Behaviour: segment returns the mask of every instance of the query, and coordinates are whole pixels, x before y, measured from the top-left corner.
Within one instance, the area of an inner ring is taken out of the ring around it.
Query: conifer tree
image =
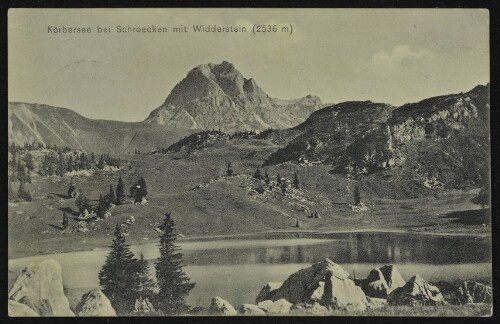
[[[57,175],[62,177],[64,174],[65,168],[65,164],[64,155],[61,153],[60,152],[58,159],[57,165],[56,174]]]
[[[30,171],[33,171],[34,169],[34,167],[31,153],[29,152],[28,151],[24,157],[24,160],[26,168]]]
[[[22,199],[26,201],[32,201],[32,197],[28,189],[25,188],[25,183],[21,181],[20,184],[18,191],[18,198]]]
[[[234,173],[231,162],[228,162],[227,167],[226,174],[229,176],[233,176]]]
[[[103,155],[101,155],[98,162],[97,167],[98,168],[102,170],[104,167],[104,159]]]
[[[73,179],[70,180],[72,181],[70,181],[68,190],[67,194],[68,198],[72,198],[75,197],[76,193],[76,189],[73,182]]]
[[[113,187],[110,183],[110,185],[109,192],[107,196],[108,200],[108,201],[110,204],[115,202],[116,199]]]
[[[264,179],[266,184],[268,185],[270,184],[270,180],[267,170],[265,170],[265,174]]]
[[[256,173],[255,171],[254,177],[255,179],[262,180],[262,176],[261,173],[260,168],[257,168]]]
[[[141,253],[140,257],[138,261],[138,285],[139,297],[142,297],[143,299],[147,298],[151,299],[154,295],[155,283],[151,277],[150,268],[147,261],[144,259],[144,255]]]
[[[356,185],[354,189],[354,205],[359,206],[360,206],[361,202],[361,198],[359,189],[357,185]]]
[[[10,200],[15,198],[16,196],[16,194],[14,190],[10,181],[8,183],[8,199]]]
[[[279,173],[277,175],[276,181],[276,185],[279,187],[281,187],[281,177]]]
[[[138,180],[139,190],[140,195],[139,196],[142,201],[142,198],[146,197],[148,193],[147,189],[147,185],[145,179],[141,176],[142,177]]]
[[[296,189],[299,189],[299,181],[297,173],[295,171],[294,176],[293,184]]]
[[[61,222],[63,230],[66,230],[68,228],[69,224],[69,219],[66,213],[64,211],[63,213],[62,220]]]
[[[159,248],[160,252],[160,256],[155,264],[156,274],[159,291],[156,297],[156,302],[158,309],[162,311],[167,315],[183,314],[190,309],[186,302],[186,298],[195,285],[194,283],[190,283],[190,280],[184,272],[182,261],[183,254],[179,252],[180,248],[175,245],[177,232],[176,234],[175,224],[170,213],[166,213],[164,222],[162,227],[164,232],[160,237]]]
[[[111,246],[111,250],[106,259],[105,263],[100,271],[98,276],[103,293],[108,297],[111,302],[113,307],[120,316],[129,313],[134,309],[135,303],[139,289],[138,262],[131,251],[120,226],[117,223],[114,234],[115,237]]]
[[[125,198],[125,192],[123,180],[121,176],[120,176],[118,180],[116,191],[116,202],[115,200],[116,205],[120,205],[124,202]]]

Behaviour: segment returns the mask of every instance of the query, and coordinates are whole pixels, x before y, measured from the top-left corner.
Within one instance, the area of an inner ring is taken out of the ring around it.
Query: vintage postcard
[[[8,297],[8,316],[341,316],[492,316],[492,257],[490,203],[490,121],[489,11],[482,9],[11,9],[8,13]]]

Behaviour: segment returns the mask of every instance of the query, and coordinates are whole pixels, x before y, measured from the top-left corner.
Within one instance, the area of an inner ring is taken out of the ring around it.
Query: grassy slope
[[[275,230],[308,230],[321,231],[362,230],[367,229],[489,234],[490,230],[489,224],[464,225],[453,218],[443,217],[445,213],[478,209],[468,200],[476,194],[478,190],[435,192],[410,181],[398,181],[397,174],[383,174],[370,176],[358,183],[363,199],[371,210],[359,214],[351,211],[348,205],[351,201],[354,182],[337,175],[330,175],[326,166],[303,167],[291,164],[266,167],[273,181],[278,173],[291,179],[296,171],[301,181],[302,191],[296,194],[307,201],[303,204],[293,198],[275,193],[263,195],[248,195],[248,188],[258,186],[257,181],[248,177],[226,179],[197,190],[190,190],[200,184],[206,183],[224,173],[227,162],[231,160],[235,173],[251,175],[270,153],[278,148],[269,141],[251,140],[231,140],[219,143],[188,158],[181,153],[162,155],[134,155],[125,157],[130,161],[130,168],[114,173],[100,174],[75,179],[76,187],[82,189],[95,203],[100,193],[106,193],[110,183],[116,184],[119,175],[123,176],[127,189],[138,176],[144,176],[148,185],[148,204],[141,206],[127,204],[111,209],[113,217],[95,223],[90,232],[62,234],[56,227],[60,225],[63,207],[75,210],[74,199],[62,199],[56,195],[66,194],[68,179],[55,178],[56,183],[47,178],[34,177],[31,189],[34,198],[33,202],[9,206],[9,257],[15,257],[42,253],[84,250],[110,245],[114,225],[133,215],[137,222],[129,228],[129,240],[130,244],[155,241],[159,235],[152,224],[161,222],[164,212],[172,212],[179,231],[187,237],[248,233]],[[302,204],[321,214],[322,219],[308,219],[305,213],[297,207]],[[303,221],[300,229],[294,228],[296,216]],[[351,191],[347,191],[348,183]]]

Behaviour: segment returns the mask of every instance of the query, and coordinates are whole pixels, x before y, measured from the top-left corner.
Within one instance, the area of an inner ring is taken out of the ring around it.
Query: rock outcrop
[[[283,283],[281,282],[268,282],[261,290],[257,296],[255,302],[258,303],[265,300],[270,299],[272,299],[273,294],[272,293],[278,289],[279,288],[280,288]]]
[[[260,309],[264,310],[266,314],[275,315],[280,315],[289,313],[290,309],[294,305],[286,300],[287,299],[282,298],[281,299],[274,301],[270,300],[266,300],[258,303],[257,305]]]
[[[115,311],[112,306],[110,301],[100,289],[93,289],[87,293],[82,296],[81,300],[78,304],[75,311],[77,316],[86,317],[113,317],[117,316]]]
[[[477,282],[471,281],[461,281],[457,283],[451,283],[444,281],[440,281],[434,284],[441,292],[445,300],[449,303],[455,305],[461,305],[471,303],[492,303],[492,287]]]
[[[279,288],[272,292],[270,300],[275,301],[282,299],[286,300],[293,304],[318,302],[320,305],[337,309],[362,310],[366,309],[367,301],[364,293],[359,286],[358,288],[349,277],[348,273],[342,269],[342,267],[329,259],[314,264],[310,267],[299,271],[291,275]]]
[[[306,160],[331,165],[331,173],[353,176],[378,173],[398,167],[404,171],[404,179],[418,181],[420,186],[429,186],[432,182],[446,187],[461,188],[470,184],[481,184],[482,177],[479,173],[470,171],[490,168],[485,161],[489,161],[490,142],[489,127],[490,94],[489,85],[477,87],[466,93],[453,94],[430,98],[419,102],[396,107],[381,103],[355,101],[339,103],[313,112],[305,122],[291,129],[279,131],[269,136],[282,147],[270,155],[263,165],[274,165],[290,161],[300,163]],[[397,197],[398,193],[391,194]]]
[[[32,263],[27,267],[21,271],[14,284],[9,294],[9,299],[19,302],[28,306],[41,316],[75,316],[69,306],[69,302],[63,291],[62,275],[59,263],[51,259],[48,259],[38,263]]]
[[[18,302],[13,300],[9,300],[8,303],[8,313],[9,317],[39,317],[41,316],[29,307],[24,304]]]
[[[238,308],[238,312],[243,315],[252,316],[261,316],[266,315],[266,312],[262,309],[257,306],[258,305],[250,304],[243,304]]]
[[[368,277],[361,282],[361,287],[366,295],[367,296],[377,298],[386,298],[391,292],[397,288],[404,286],[406,282],[404,280],[397,269],[394,265],[385,265],[382,267],[374,269],[369,273]]]
[[[227,301],[217,296],[212,298],[211,303],[209,310],[210,314],[213,315],[237,315],[237,312],[235,308]]]
[[[389,294],[387,300],[390,305],[408,305],[412,306],[421,305],[430,305],[447,304],[443,296],[438,288],[428,283],[418,275],[415,275],[402,287],[396,289]]]

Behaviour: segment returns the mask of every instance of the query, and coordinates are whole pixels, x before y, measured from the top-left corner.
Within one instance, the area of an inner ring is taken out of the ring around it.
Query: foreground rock
[[[279,288],[280,288],[283,283],[281,282],[268,282],[261,290],[256,298],[256,303],[258,303],[268,299],[272,298],[273,291],[274,292]]]
[[[252,316],[261,316],[266,315],[266,312],[262,309],[257,306],[258,305],[248,304],[242,304],[238,309],[239,313],[243,315]]]
[[[394,265],[384,265],[383,267],[372,269],[368,276],[368,277],[361,282],[361,287],[366,295],[367,296],[377,298],[387,298],[388,295],[397,288],[404,286],[406,282],[404,280],[397,269]]]
[[[78,304],[76,308],[76,312],[77,316],[88,317],[96,317],[100,316],[109,317],[117,317],[116,313],[111,304],[109,300],[100,289],[94,289],[83,295],[81,300]]]
[[[314,264],[310,267],[299,271],[293,274],[277,289],[270,292],[266,299],[273,301],[284,299],[293,304],[306,303],[313,304],[316,302],[323,306],[329,307],[335,309],[360,310],[365,310],[368,303],[365,295],[361,288],[356,286],[352,280],[348,278],[349,274],[345,271],[340,266],[329,259]]]
[[[446,304],[443,296],[438,288],[428,283],[418,275],[415,275],[402,287],[396,289],[388,296],[387,300],[390,305],[408,305],[412,306],[423,305],[431,305]]]
[[[217,296],[212,298],[211,303],[209,310],[210,314],[213,315],[237,315],[237,312],[235,308],[227,301]]]
[[[9,299],[13,300],[26,305],[41,316],[76,316],[70,309],[68,300],[64,294],[63,289],[61,268],[58,262],[48,259],[38,263],[32,263],[27,267],[21,271],[14,284],[12,289],[9,294]]]
[[[263,301],[257,304],[258,307],[263,310],[266,314],[275,315],[285,314],[289,313],[290,310],[293,305],[293,304],[287,301],[287,300],[283,298],[275,301],[267,300]]]
[[[492,303],[492,287],[477,282],[471,281],[462,281],[454,284],[444,281],[440,281],[434,284],[439,288],[445,300],[449,303],[455,305],[461,305],[471,303]]]
[[[9,300],[8,303],[8,313],[9,317],[39,317],[40,315],[33,310],[27,306],[18,302],[13,300]]]

